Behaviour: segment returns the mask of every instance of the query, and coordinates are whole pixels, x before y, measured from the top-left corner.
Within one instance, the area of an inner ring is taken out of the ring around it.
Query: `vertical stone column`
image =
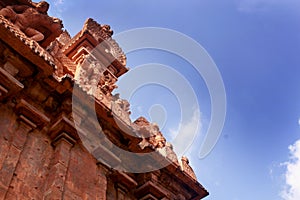
[[[45,190],[43,199],[48,200],[59,200],[64,199],[63,194],[64,194],[66,178],[69,166],[71,151],[72,148],[76,142],[75,133],[76,135],[76,130],[71,122],[67,118],[63,116],[53,125],[50,131],[50,137],[52,140],[52,145],[54,146],[55,150],[52,164],[45,186]]]
[[[100,164],[98,164],[97,167],[97,181],[96,185],[97,191],[96,199],[98,200],[102,200],[106,199],[107,185],[107,177],[109,173],[109,170],[107,168]]]
[[[9,144],[8,151],[6,152],[2,152],[0,153],[5,155],[4,160],[0,160],[4,163],[0,163],[0,199],[4,199],[5,196],[7,192],[13,173],[15,166],[18,161],[19,157],[14,155],[13,152],[18,152],[19,155],[21,150],[19,145],[23,146],[19,143],[22,141],[14,141],[17,145],[15,146]],[[3,103],[1,102],[10,96],[11,96],[20,91],[24,88],[24,85],[22,84],[9,73],[4,69],[0,66],[0,102]],[[25,133],[31,131],[29,130],[25,130],[27,129],[24,123],[20,123],[19,129],[16,130],[15,134],[17,135],[21,135],[20,139],[25,137],[26,139],[26,133],[25,135],[20,132],[24,132]],[[7,133],[9,131],[7,130],[0,130],[1,131],[6,131],[7,136],[10,137],[12,136]],[[1,112],[0,110],[0,114],[2,114]],[[1,111],[4,112],[6,111]]]
[[[43,127],[44,124],[50,120],[37,109],[24,100],[22,99],[16,107],[16,111],[18,115],[18,127],[15,131],[13,135],[11,144],[4,161],[0,173],[0,199],[4,199],[8,196],[9,187],[11,183],[21,155],[26,143],[27,137],[30,132],[35,129],[39,127]]]
[[[49,199],[54,200],[59,200],[63,199],[64,186],[68,168],[69,167],[70,155],[71,148],[73,147],[74,143],[69,142],[68,140],[63,137],[61,137],[61,138],[53,143],[55,150],[54,155],[53,164],[49,172],[49,176],[46,183],[46,190],[44,194],[44,199],[47,200]],[[64,134],[66,133],[61,133]]]
[[[26,120],[25,121],[21,121],[20,120],[18,129],[15,131],[11,146],[10,147],[7,153],[0,172],[0,184],[2,189],[0,191],[0,199],[4,199],[7,193],[10,184],[12,180],[13,176],[14,173],[22,151],[26,142],[28,133],[35,127],[25,122]]]
[[[113,184],[114,184],[114,188],[116,195],[114,198],[118,200],[128,200],[132,198],[130,198],[133,194],[131,192],[135,190],[138,184],[134,179],[127,174],[123,172],[114,170],[113,169],[109,177]],[[111,190],[110,192],[112,192]]]

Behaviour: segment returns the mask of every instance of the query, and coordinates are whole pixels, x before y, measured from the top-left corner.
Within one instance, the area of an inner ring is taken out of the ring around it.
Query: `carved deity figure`
[[[100,87],[103,93],[107,95],[107,96],[111,96],[112,91],[116,88],[118,87],[115,84],[116,81],[113,76],[109,73],[105,73],[105,75],[104,73],[102,77],[101,75],[100,82]]]
[[[49,3],[42,1],[38,3],[31,3],[29,7],[29,5],[16,5],[8,6],[0,10],[0,15],[2,15],[6,18],[10,20],[18,28],[27,35],[27,36],[36,41],[42,41],[45,37],[43,33],[38,30],[39,27],[47,27],[51,31],[56,29],[62,26],[60,19],[50,17],[46,14],[49,8]]]
[[[163,148],[165,146],[166,140],[160,132],[157,133],[157,134],[149,138],[149,142],[152,146],[153,145],[154,148]]]

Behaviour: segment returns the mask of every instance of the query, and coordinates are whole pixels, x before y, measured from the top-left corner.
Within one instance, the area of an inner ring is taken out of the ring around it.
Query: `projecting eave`
[[[0,35],[1,41],[5,42],[5,43],[23,56],[29,61],[33,60],[36,62],[32,63],[40,68],[45,74],[46,75],[52,75],[56,67],[53,57],[43,48],[35,41],[29,38],[22,32],[17,28],[11,22],[6,19],[1,15],[0,16]]]
[[[78,33],[67,43],[66,43],[62,49],[62,51],[65,55],[71,59],[74,53],[80,47],[84,46],[89,47],[88,51],[91,52],[99,51],[105,59],[109,64],[107,65],[112,65],[116,69],[115,76],[118,77],[122,75],[128,71],[128,69],[126,66],[126,56],[116,41],[112,37],[113,32],[108,25],[101,25],[92,19],[88,18],[85,23],[82,30]]]

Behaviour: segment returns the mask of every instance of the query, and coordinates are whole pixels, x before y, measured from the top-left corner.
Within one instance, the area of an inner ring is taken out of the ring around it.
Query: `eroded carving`
[[[182,172],[183,171],[189,175],[189,176],[195,180],[197,180],[196,176],[192,168],[189,164],[189,161],[187,157],[183,156],[181,159],[180,164]]]
[[[76,74],[75,77],[76,82],[83,90],[87,92],[87,94],[92,95],[94,94],[97,88],[99,80],[99,78],[105,69],[100,62],[93,61],[90,63],[86,63],[81,66],[80,70],[77,70],[79,74]]]
[[[90,18],[85,22],[84,28],[83,26],[83,31],[87,31],[85,30],[91,31],[94,37],[98,39],[100,42],[100,39],[105,40],[109,39],[113,34],[113,31],[112,31],[110,26],[108,25],[101,25],[97,23],[97,22]]]
[[[117,78],[111,73],[107,70],[103,73],[103,74],[100,79],[100,88],[103,93],[108,96],[109,96],[113,95],[111,94],[114,89],[117,88],[117,85],[115,84],[117,80]]]
[[[177,156],[173,149],[173,145],[171,143],[167,142],[166,143],[166,157],[172,161],[173,162],[179,163],[178,162]]]
[[[159,129],[158,125],[153,123],[148,122],[144,117],[140,117],[135,121],[133,126],[137,131],[143,139],[142,140],[139,144],[139,146],[143,149],[147,147],[149,147],[152,149],[162,148],[165,147],[166,143],[166,139],[163,136]]]
[[[82,32],[88,31],[99,41],[97,42],[102,42],[102,45],[106,46],[106,42],[107,44],[107,51],[110,52],[124,67],[126,64],[126,56],[120,47],[114,39],[112,39],[113,31],[112,31],[110,26],[108,25],[101,25],[92,19],[88,19],[86,22]]]
[[[18,28],[23,32],[30,38],[38,42],[44,40],[46,36],[53,34],[58,36],[61,32],[61,28],[63,27],[61,20],[57,18],[51,17],[46,14],[49,8],[49,4],[44,1],[40,1],[42,2],[36,3],[31,2],[26,4],[20,5],[15,5],[7,6],[0,10],[0,15],[2,15],[13,23]]]
[[[131,114],[130,109],[130,105],[128,101],[123,99],[120,99],[118,94],[114,96],[112,103],[112,110],[113,114],[119,117],[124,122],[128,125],[130,126],[131,125],[130,114]]]

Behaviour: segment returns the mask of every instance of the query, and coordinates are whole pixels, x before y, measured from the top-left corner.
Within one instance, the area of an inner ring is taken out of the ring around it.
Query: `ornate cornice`
[[[85,22],[82,30],[76,35],[62,48],[62,52],[66,52],[78,41],[86,34],[90,34],[97,42],[99,45],[102,41],[103,42],[107,43],[106,47],[109,47],[108,52],[109,53],[115,58],[119,61],[122,66],[126,66],[126,56],[118,44],[114,39],[112,39],[113,32],[110,27],[109,25],[101,25],[97,23],[97,22],[90,18]]]
[[[27,46],[37,55],[42,58],[50,65],[54,67],[55,67],[54,59],[53,58],[44,48],[39,45],[39,43],[33,40],[28,37],[21,31],[12,23],[1,15],[0,16],[0,25],[15,36],[17,38]]]

